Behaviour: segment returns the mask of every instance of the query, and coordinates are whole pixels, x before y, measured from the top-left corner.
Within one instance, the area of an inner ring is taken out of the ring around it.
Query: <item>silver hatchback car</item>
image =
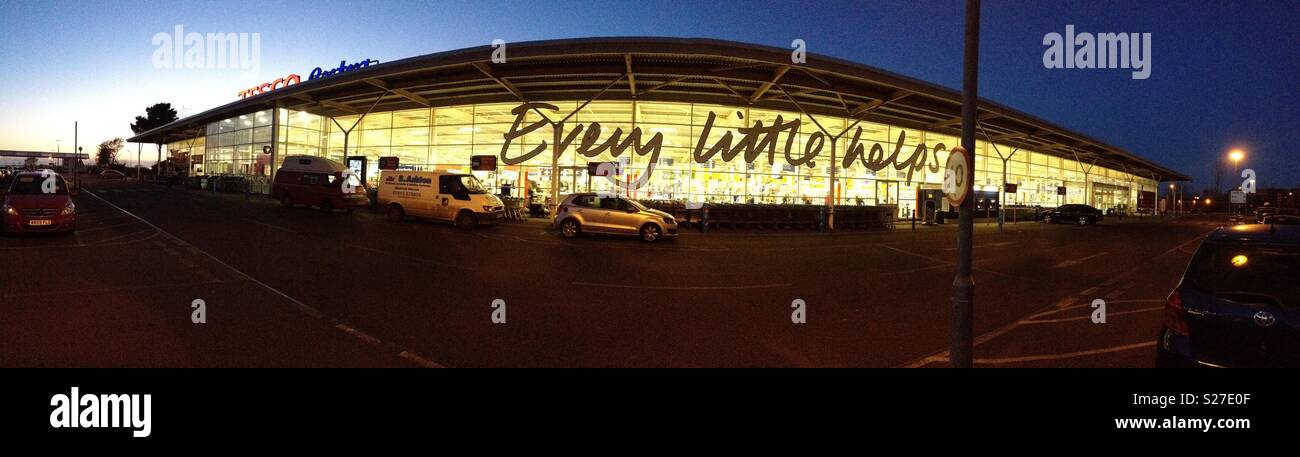
[[[665,212],[647,208],[634,200],[594,193],[576,193],[565,197],[556,212],[555,223],[561,235],[567,238],[573,238],[584,232],[619,235],[634,235],[647,242],[653,242],[663,238],[675,238],[678,233],[678,225],[673,216]]]

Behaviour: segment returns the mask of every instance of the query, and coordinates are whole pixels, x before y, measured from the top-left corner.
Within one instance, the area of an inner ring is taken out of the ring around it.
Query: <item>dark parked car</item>
[[[1074,223],[1080,225],[1088,225],[1095,224],[1101,221],[1103,217],[1102,211],[1089,205],[1079,204],[1066,204],[1053,209],[1048,210],[1042,213],[1042,221],[1048,223],[1060,222],[1069,223]]]
[[[1165,367],[1200,366],[1229,367],[1300,367],[1300,281],[1295,280],[1300,268],[1300,226],[1249,224],[1220,229],[1208,235],[1192,259],[1181,282],[1168,297],[1157,343],[1157,365]]]
[[[1280,208],[1269,206],[1263,206],[1265,207],[1260,207],[1255,210],[1255,223],[1265,223],[1265,219],[1274,215],[1291,215],[1293,216],[1297,214],[1296,210],[1293,208]]]
[[[1300,216],[1283,214],[1278,214],[1274,215],[1269,215],[1264,217],[1262,224],[1296,225],[1300,225]]]

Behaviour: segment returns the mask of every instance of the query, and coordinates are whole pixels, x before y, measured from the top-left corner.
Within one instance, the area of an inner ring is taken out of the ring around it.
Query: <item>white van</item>
[[[380,176],[377,206],[385,209],[388,219],[399,222],[409,216],[452,222],[459,228],[470,229],[478,225],[491,225],[501,221],[503,213],[503,203],[497,196],[490,194],[480,182],[472,175],[439,171],[418,171],[384,170]]]

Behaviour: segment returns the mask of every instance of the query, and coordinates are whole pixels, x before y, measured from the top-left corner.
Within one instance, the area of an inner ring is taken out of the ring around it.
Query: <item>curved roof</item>
[[[474,103],[576,100],[617,100],[686,101],[767,108],[855,118],[960,136],[960,91],[841,59],[809,53],[806,64],[791,64],[790,50],[714,39],[684,38],[621,37],[554,40],[508,43],[508,62],[494,65],[490,59],[493,48],[486,45],[373,64],[367,68],[300,83],[217,107],[134,136],[127,141],[157,143],[193,137],[211,122],[276,106],[327,116]],[[1162,180],[1191,180],[1187,176],[1121,149],[1008,107],[981,98],[979,109],[980,138],[1008,144]]]

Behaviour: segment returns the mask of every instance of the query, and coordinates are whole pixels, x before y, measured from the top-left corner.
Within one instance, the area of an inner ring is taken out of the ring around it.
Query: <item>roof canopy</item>
[[[217,107],[132,137],[131,142],[162,143],[201,135],[207,123],[278,106],[330,117],[380,111],[479,103],[581,100],[616,100],[683,101],[755,107],[854,118],[958,136],[960,131],[961,92],[849,61],[811,54],[803,65],[790,63],[791,50],[711,39],[625,37],[534,41],[508,44],[507,63],[491,64],[492,47],[484,46],[437,53],[382,63],[330,77],[310,80]],[[980,138],[1090,163],[1164,181],[1189,181],[1187,176],[1126,151],[996,103],[981,99],[979,109]]]

